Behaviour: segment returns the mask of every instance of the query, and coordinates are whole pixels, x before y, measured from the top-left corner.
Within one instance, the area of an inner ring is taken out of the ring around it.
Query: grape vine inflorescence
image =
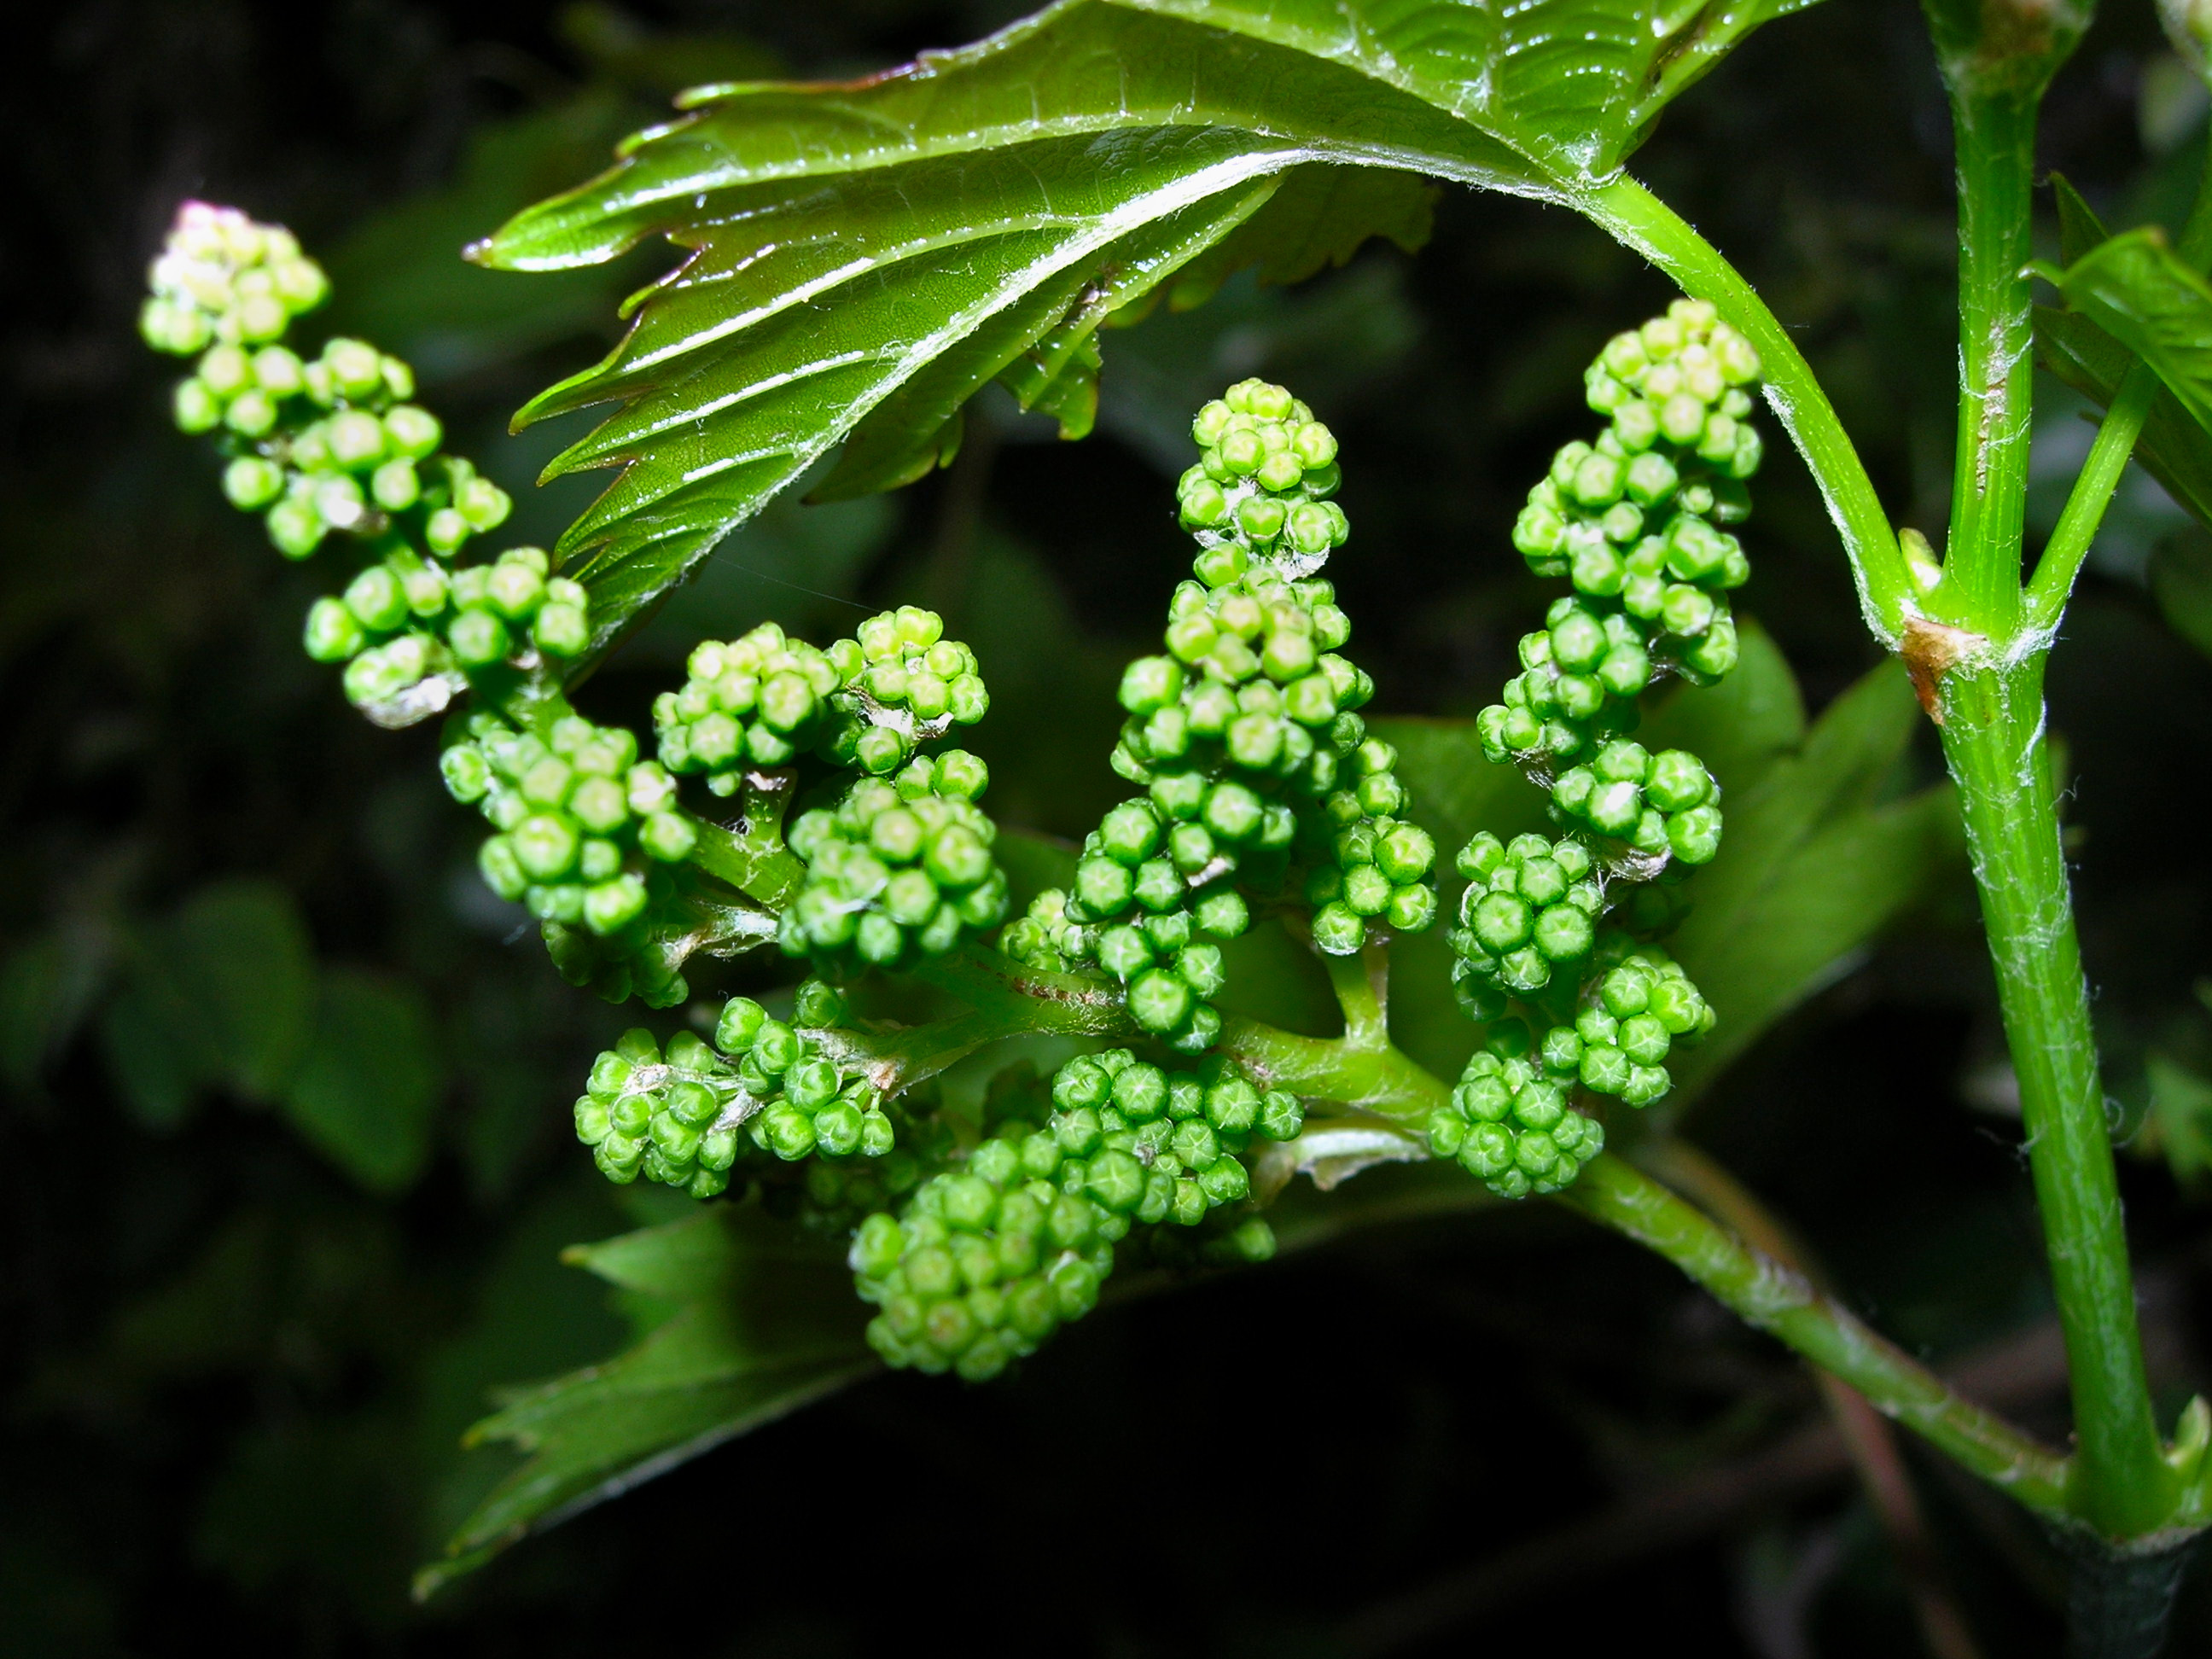
[[[1085,842],[1072,887],[1042,893],[1003,940],[1007,953],[1037,968],[1100,968],[1125,984],[1132,1020],[1182,1054],[1203,1053],[1218,1036],[1223,943],[1247,930],[1255,905],[1310,908],[1310,935],[1322,951],[1348,956],[1393,933],[1425,930],[1436,916],[1432,838],[1403,816],[1407,800],[1390,744],[1370,736],[1358,708],[1372,696],[1372,680],[1339,653],[1352,629],[1321,568],[1349,526],[1332,497],[1340,481],[1335,437],[1284,388],[1247,380],[1200,411],[1192,431],[1203,455],[1178,483],[1179,519],[1200,543],[1193,574],[1173,594],[1163,653],[1131,663],[1119,691],[1127,717],[1112,758],[1115,771],[1146,791],[1112,809]]]
[[[1008,1115],[961,1165],[931,1176],[897,1217],[879,1211],[857,1229],[849,1255],[861,1297],[881,1310],[867,1328],[871,1345],[890,1364],[988,1378],[1091,1307],[1115,1263],[1114,1247],[1136,1225],[1195,1228],[1250,1196],[1251,1176],[1241,1155],[1255,1138],[1287,1141],[1299,1133],[1303,1114],[1295,1096],[1261,1090],[1233,1064],[1214,1057],[1194,1069],[1164,1069],[1121,1048],[1072,1060],[1054,1075],[1048,1099],[1031,1103],[1037,1119]],[[1256,1261],[1273,1253],[1273,1234],[1255,1215],[1218,1234],[1226,1255]]]
[[[1566,444],[1516,520],[1513,541],[1537,575],[1567,578],[1573,589],[1519,645],[1522,671],[1477,723],[1489,759],[1516,763],[1548,793],[1559,837],[1474,836],[1455,859],[1466,885],[1449,941],[1461,1006],[1488,1030],[1451,1097],[1429,1123],[1431,1144],[1507,1198],[1561,1189],[1602,1146],[1602,1127],[1575,1103],[1607,1096],[1642,1108],[1668,1092],[1668,1054],[1711,1029],[1714,1013],[1677,964],[1650,938],[1680,915],[1680,873],[1715,856],[1723,829],[1718,787],[1699,758],[1680,749],[1653,753],[1634,739],[1642,695],[1667,674],[1708,685],[1734,667],[1739,645],[1726,595],[1750,574],[1740,541],[1718,526],[1742,520],[1762,449],[1749,420],[1758,354],[1705,302],[1681,300],[1662,316],[1610,340],[1585,377],[1587,402],[1609,422],[1595,442]]]
[[[1069,878],[1013,916],[981,758],[943,742],[989,708],[976,655],[924,609],[888,610],[823,647],[766,624],[693,650],[684,685],[654,700],[652,742],[576,712],[564,686],[618,629],[540,548],[480,549],[512,503],[445,442],[404,362],[342,337],[303,354],[284,339],[328,287],[287,232],[197,203],[185,207],[154,271],[142,330],[151,345],[195,362],[173,399],[177,423],[215,440],[228,495],[291,561],[335,550],[347,568],[307,614],[304,643],[372,720],[395,727],[445,714],[444,782],[490,824],[477,861],[490,890],[536,918],[559,971],[608,998],[670,1009],[691,1000],[686,963],[775,946],[809,971],[788,999],[732,996],[665,1037],[636,1028],[596,1059],[573,1117],[609,1180],[662,1183],[703,1200],[742,1194],[848,1241],[872,1345],[890,1364],[988,1377],[1094,1304],[1120,1257],[1164,1266],[1264,1259],[1275,1246],[1257,1205],[1298,1162],[1261,1153],[1304,1133],[1304,1103],[1222,1048],[1228,945],[1273,916],[1328,957],[1351,957],[1436,921],[1435,843],[1413,817],[1395,750],[1363,717],[1374,683],[1344,654],[1352,626],[1322,569],[1347,537],[1334,435],[1283,387],[1246,380],[1199,411],[1176,506],[1199,552],[1170,602],[1162,650],[1128,665],[1111,768],[1134,788],[1085,839]],[[1704,306],[1688,302],[1607,345],[1587,386],[1606,433],[1563,450],[1514,531],[1534,569],[1574,586],[1522,646],[1522,672],[1478,724],[1486,754],[1518,763],[1550,793],[1557,836],[1474,837],[1455,860],[1468,884],[1449,940],[1461,1004],[1486,1027],[1481,1048],[1426,1128],[1430,1145],[1507,1196],[1559,1190],[1604,1144],[1595,1100],[1645,1105],[1667,1091],[1670,1048],[1703,1035],[1713,1014],[1654,938],[1680,909],[1674,875],[1713,856],[1722,828],[1716,785],[1697,757],[1634,741],[1638,698],[1662,675],[1706,684],[1729,671],[1737,647],[1725,596],[1747,573],[1734,537],[1759,447],[1747,420],[1757,356]],[[914,1027],[863,1014],[888,974],[954,988],[998,975],[1137,1044],[1073,1054],[1044,1078],[1020,1061],[991,1079],[979,1116],[933,1080],[978,1045],[978,1012]]]

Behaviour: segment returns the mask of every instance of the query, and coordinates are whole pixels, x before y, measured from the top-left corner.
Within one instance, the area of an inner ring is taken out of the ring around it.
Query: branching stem
[[[2059,520],[2037,565],[2027,595],[2024,620],[2027,629],[2045,632],[2056,629],[2070,597],[2074,585],[2160,386],[2154,371],[2139,361],[2129,369],[2102,421],[2082,468],[2075,481]]]
[[[2065,1516],[2068,1462],[1995,1414],[1972,1402],[1791,1270],[1747,1245],[1671,1191],[1609,1152],[1591,1162],[1558,1200],[1665,1256],[1746,1321],[1778,1338],[1815,1364],[1849,1382],[1882,1413],[1911,1429],[1964,1466],[2037,1511],[2057,1518]]]
[[[2033,1508],[2057,1517],[2065,1515],[2066,1462],[1998,1417],[1975,1405],[1787,1267],[1741,1241],[1651,1178],[1608,1152],[1593,1161],[1559,1200],[1667,1257],[1739,1314],[1860,1391],[1875,1406]],[[1219,1048],[1269,1087],[1285,1087],[1308,1098],[1338,1102],[1401,1123],[1417,1124],[1450,1097],[1448,1085],[1387,1041],[1307,1037],[1235,1015],[1224,1019]],[[1042,1030],[1121,1037],[1135,1034],[1112,988],[1085,977],[1027,970],[995,951],[974,945],[927,964],[918,975],[969,1002],[976,1015],[920,1029],[918,1046],[965,1054],[994,1036]],[[1358,982],[1370,985],[1367,966],[1358,963]]]
[[[2101,422],[2090,453],[2070,491],[2064,510],[2037,566],[2027,592],[2025,622],[2029,629],[2045,635],[2056,629],[2130,453],[2160,389],[2155,372],[2140,360],[2129,369]],[[2212,255],[2212,144],[2208,144],[2196,199],[2176,246],[2183,260],[2201,270]]]
[[[1687,295],[1711,301],[1728,322],[1749,338],[1763,359],[1765,396],[1820,487],[1850,560],[1867,625],[1885,643],[1895,647],[1915,605],[1913,587],[1902,552],[1867,471],[1808,362],[1761,296],[1713,246],[1638,181],[1625,173],[1575,203],[1578,210],[1666,272]]]

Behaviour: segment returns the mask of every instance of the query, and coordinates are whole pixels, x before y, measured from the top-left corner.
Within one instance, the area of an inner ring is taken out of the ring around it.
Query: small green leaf
[[[2069,265],[2081,259],[2109,238],[2110,234],[2097,214],[2063,175],[2054,172],[2049,177],[2058,215],[2062,261]]]
[[[2157,227],[2145,227],[2110,238],[2063,270],[2045,273],[2064,295],[2070,309],[2086,315],[2154,369],[2167,389],[2202,426],[2212,427],[2212,285],[2182,262]]]
[[[65,925],[16,946],[0,966],[0,1077],[19,1091],[35,1090],[44,1072],[76,1036],[95,1001],[107,973],[109,949],[106,931],[81,925]]]
[[[1231,233],[1185,264],[1167,293],[1174,309],[1190,309],[1211,299],[1230,276],[1250,266],[1262,284],[1296,284],[1328,267],[1344,265],[1371,237],[1383,237],[1410,255],[1425,245],[1432,229],[1436,186],[1417,176],[1396,172],[1311,165],[1291,169],[1270,199]]]
[[[679,1222],[570,1250],[565,1258],[635,1294],[677,1310],[623,1354],[545,1384],[513,1393],[501,1410],[470,1431],[472,1441],[507,1441],[529,1455],[528,1461],[490,1492],[447,1544],[447,1558],[417,1574],[416,1596],[426,1597],[513,1543],[869,1374],[877,1365],[860,1335],[866,1311],[854,1298],[838,1242],[801,1234],[749,1206],[719,1205]]]
[[[429,1008],[420,989],[406,981],[357,969],[338,968],[324,975],[312,1041],[283,1097],[285,1112],[297,1132],[368,1189],[384,1194],[403,1190],[418,1176],[429,1152],[431,1112],[445,1085]]]
[[[143,964],[120,983],[100,1012],[100,1037],[107,1069],[134,1118],[144,1127],[161,1133],[175,1130],[187,1120],[203,1091],[221,1081],[222,1061],[193,1008],[178,993],[167,975]]]
[[[2176,502],[2207,528],[2212,528],[2212,436],[2182,406],[2171,392],[2163,389],[2154,399],[2134,451],[2134,458]],[[2035,347],[2041,365],[2100,407],[2109,407],[2135,358],[2132,353],[2086,316],[2040,307],[2034,310]]]
[[[1920,716],[1903,669],[1894,659],[1875,670],[1838,699],[1810,731],[1801,751],[1771,763],[1759,785],[1726,800],[1727,828],[1720,855],[1697,878],[1689,917],[1666,942],[1720,1017],[1714,1032],[1676,1065],[1677,1102],[1686,1104],[1783,1016],[1855,966],[1870,943],[1942,878],[1964,868],[1964,844],[1952,790],[1946,784],[1901,799],[1881,800]]]

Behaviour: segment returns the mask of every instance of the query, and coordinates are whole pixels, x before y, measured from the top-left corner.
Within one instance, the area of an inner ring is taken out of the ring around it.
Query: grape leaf
[[[2182,262],[2157,227],[2142,227],[2110,238],[2063,269],[2044,268],[2043,272],[2064,295],[2069,309],[2085,315],[2152,368],[2170,392],[2200,426],[2212,428],[2212,285]]]
[[[409,981],[360,969],[337,968],[323,974],[313,1036],[283,1094],[285,1113],[298,1133],[370,1191],[386,1194],[404,1190],[419,1176],[430,1151],[431,1114],[445,1083],[427,1000]]]
[[[1247,220],[1185,264],[1166,291],[1174,309],[1189,309],[1211,299],[1228,276],[1251,266],[1262,283],[1287,284],[1301,282],[1328,266],[1345,264],[1370,237],[1381,235],[1410,253],[1425,245],[1431,230],[1436,188],[1419,176],[1389,171],[1310,164],[1289,170],[1273,196]]]
[[[1096,408],[1096,330],[1116,313],[1133,316],[1173,277],[1177,303],[1194,302],[1243,264],[1291,281],[1382,234],[1411,247],[1427,232],[1428,187],[1409,173],[1568,202],[1610,175],[1663,106],[1750,29],[1801,0],[1654,8],[1648,0],[1352,0],[1338,5],[1062,3],[975,46],[854,83],[734,83],[687,94],[688,115],[634,138],[606,175],[520,215],[473,252],[490,266],[545,272],[601,263],[656,234],[690,251],[682,266],[631,301],[632,331],[605,361],[542,394],[518,416],[521,423],[613,401],[622,407],[547,471],[619,466],[618,479],[564,537],[561,550],[592,592],[599,649],[692,568],[714,543],[843,442],[848,451],[823,496],[896,486],[957,449],[961,405],[994,378],[1079,436]]]
[[[276,1100],[305,1051],[313,1027],[317,982],[316,964],[305,926],[289,894],[272,884],[241,878],[198,889],[158,930],[151,950],[170,986],[189,1006],[197,1039],[211,1043],[224,1079],[242,1097],[262,1103]]]
[[[2176,503],[2212,530],[2212,436],[2163,388],[2153,403],[2132,455]],[[2086,316],[2039,306],[2033,318],[2038,361],[2045,368],[2100,407],[2109,406],[2135,356]]]
[[[1726,830],[1720,854],[1696,879],[1690,915],[1665,942],[1720,1017],[1713,1034],[1670,1062],[1678,1086],[1669,1105],[1685,1105],[1789,1011],[1855,966],[1872,941],[1945,876],[1965,868],[1965,848],[1954,793],[1947,783],[1897,800],[1880,799],[1919,720],[1903,668],[1893,659],[1868,674],[1829,706],[1796,752],[1771,762],[1756,785],[1725,800]]]
[[[2180,404],[2171,390],[2162,389],[2154,401],[2135,447],[2133,456],[2176,502],[2207,527],[2212,527],[2212,434]],[[2109,407],[2136,355],[2087,314],[2037,307],[2033,320],[2038,360],[2045,368],[2100,407]],[[2110,239],[2106,228],[2062,174],[2051,179],[2058,209],[2062,256],[2069,266],[2079,264]]]
[[[633,1347],[610,1360],[508,1395],[501,1409],[470,1431],[471,1443],[507,1442],[529,1456],[483,1499],[450,1540],[445,1559],[420,1571],[415,1590],[421,1600],[511,1545],[852,1382],[877,1365],[860,1334],[866,1319],[836,1242],[802,1235],[752,1206],[721,1205],[675,1223],[569,1249],[563,1258],[630,1293],[631,1303],[664,1314]]]
[[[1490,0],[1486,3],[1439,3],[1437,0],[1121,0],[1139,9],[1229,30],[1344,65],[1422,99],[1512,146],[1551,181],[1589,183],[1609,173],[1638,146],[1664,106],[1711,69],[1745,34],[1767,21],[1802,9],[1813,0],[1754,0],[1734,6],[1684,0],[1624,3],[1618,0]]]

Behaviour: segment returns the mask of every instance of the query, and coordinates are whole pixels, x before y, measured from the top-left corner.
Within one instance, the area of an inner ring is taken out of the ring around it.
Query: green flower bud
[[[315,661],[329,663],[347,660],[365,647],[368,639],[350,611],[340,601],[326,597],[317,601],[308,612],[303,642],[307,655]]]

